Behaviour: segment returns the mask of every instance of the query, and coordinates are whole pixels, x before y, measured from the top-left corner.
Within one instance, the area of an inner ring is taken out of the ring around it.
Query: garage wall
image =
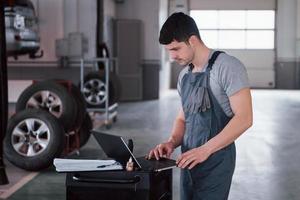
[[[159,10],[160,0],[124,0],[123,3],[116,4],[116,14],[118,19],[130,19],[139,20],[142,22],[141,31],[141,51],[140,53],[141,57],[141,61],[140,65],[143,71],[142,75],[139,79],[143,80],[142,83],[144,90],[154,89],[151,93],[154,96],[150,97],[146,97],[144,94],[147,94],[143,91],[143,99],[152,99],[157,98],[158,94],[154,94],[159,91],[159,80],[157,76],[160,68],[160,64],[161,54],[160,48],[158,40],[159,28]],[[136,41],[132,41],[133,44]],[[119,63],[120,66],[123,63]]]
[[[140,19],[143,23],[143,34],[142,32],[143,38],[143,46],[142,59],[147,60],[154,60],[158,61],[160,59],[160,55],[158,39],[159,25],[159,0],[125,0],[124,3],[116,4],[116,10],[117,18],[122,19]]]
[[[169,0],[169,13],[171,14],[175,12],[182,12],[188,14],[189,12],[190,4],[189,0]]]
[[[297,27],[296,29],[297,5],[297,0],[278,0],[277,24],[277,49],[278,61],[295,61],[296,51],[296,45],[295,41],[296,39],[296,33]]]
[[[297,11],[296,9],[297,17],[297,23],[296,28],[297,26],[296,42],[296,64],[297,62],[296,67],[298,69],[300,69],[300,0],[297,0]],[[300,78],[298,78],[298,83],[297,81],[298,86],[300,86],[300,82],[299,80]],[[296,76],[300,77],[300,73]]]
[[[161,61],[160,65],[161,67],[159,75],[160,75],[159,79],[160,83],[160,88],[159,86],[160,94],[161,95],[163,95],[165,91],[169,89],[170,77],[171,76],[170,69],[170,64],[167,53],[163,46],[159,45],[159,46],[161,53]],[[167,0],[160,0],[159,3],[159,31],[167,18],[168,17],[169,1]]]
[[[296,44],[296,52],[297,62],[300,62],[300,0],[297,0],[297,12],[296,10],[297,16],[297,24],[296,26],[297,28],[296,41],[297,39]]]
[[[90,58],[95,57],[96,53],[96,24],[97,14],[96,10],[97,4],[95,0],[64,0],[64,37],[67,37],[70,32],[78,32],[83,33],[84,38],[86,39],[88,43],[87,47],[87,51],[84,55],[85,58]]]
[[[297,10],[297,7],[299,7],[299,1],[295,0],[278,0],[277,28],[277,54],[276,71],[276,87],[282,89],[296,89],[300,88],[300,75],[299,62],[296,55],[297,49],[297,30],[299,29],[299,25],[297,25],[297,14],[300,10]]]
[[[115,0],[103,0],[103,14],[104,18],[103,21],[104,25],[103,30],[103,41],[105,41],[112,55],[113,49],[113,20],[116,19],[116,5],[114,1]]]
[[[115,17],[116,15],[116,8],[115,1],[113,0],[103,0],[104,14],[105,15]]]
[[[227,53],[236,57],[246,66],[247,71],[251,87],[254,88],[274,88],[275,86],[275,72],[274,68],[275,56],[275,51],[269,50],[254,50],[250,49],[252,50],[223,50]]]

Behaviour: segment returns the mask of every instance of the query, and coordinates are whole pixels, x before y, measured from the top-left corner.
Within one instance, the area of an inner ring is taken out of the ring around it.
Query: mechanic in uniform
[[[166,49],[169,53],[171,58],[181,65],[186,67],[180,72],[178,80],[178,91],[181,98],[181,107],[173,125],[173,130],[169,139],[165,142],[158,145],[150,151],[148,157],[151,158],[169,157],[176,147],[181,146],[182,153],[178,158],[176,162],[177,166],[181,168],[181,200],[224,200],[228,198],[233,174],[235,168],[236,152],[234,141],[250,127],[252,126],[252,106],[251,97],[247,74],[245,67],[238,59],[223,52],[213,50],[208,48],[202,41],[195,21],[189,16],[183,13],[173,13],[166,21],[161,29],[159,41]]]

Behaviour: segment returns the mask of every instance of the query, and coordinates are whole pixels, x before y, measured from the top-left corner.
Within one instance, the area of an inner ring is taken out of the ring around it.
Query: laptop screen
[[[116,160],[125,166],[130,157],[133,157],[134,161],[135,159],[135,158],[132,153],[129,149],[126,143],[121,136],[112,135],[105,133],[97,131],[92,130],[92,132],[96,140],[102,148],[105,153],[107,156]]]

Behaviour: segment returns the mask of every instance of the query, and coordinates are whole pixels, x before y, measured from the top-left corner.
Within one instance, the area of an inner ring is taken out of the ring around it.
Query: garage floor
[[[254,110],[254,123],[253,127],[237,141],[237,163],[229,200],[298,200],[300,195],[300,171],[299,167],[300,161],[300,125],[299,121],[300,117],[300,91],[261,90],[252,90]],[[113,134],[123,135],[126,138],[133,138],[135,146],[135,155],[144,155],[151,148],[161,141],[167,138],[180,103],[176,91],[170,91],[163,96],[159,101],[152,101],[132,103],[122,103],[119,108],[118,122],[108,131]],[[27,200],[31,199],[46,200],[50,199],[61,200],[65,199],[65,186],[64,184],[65,174],[57,174],[52,167],[40,173],[7,199],[14,200]],[[86,146],[83,147],[79,156],[75,154],[69,157],[100,158],[104,158],[103,152],[92,137]],[[174,200],[179,200],[179,170],[175,168],[173,186]],[[175,152],[174,159],[179,153],[179,149]]]

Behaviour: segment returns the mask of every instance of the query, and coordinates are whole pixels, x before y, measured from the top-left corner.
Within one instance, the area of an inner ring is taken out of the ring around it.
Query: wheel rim
[[[38,119],[33,118],[29,118],[22,121],[15,127],[12,133],[11,140],[12,145],[15,151],[22,156],[31,157],[41,154],[47,147],[49,145],[50,139],[50,131],[48,126],[42,121]]]
[[[62,115],[63,111],[63,105],[61,100],[56,94],[52,92],[47,90],[43,90],[36,93],[30,98],[26,105],[27,108],[36,108],[45,110],[49,112],[58,118]]]
[[[97,79],[91,79],[84,83],[83,94],[86,101],[88,103],[92,105],[101,105],[106,100],[107,96],[106,90],[107,90],[106,86],[101,80]]]

